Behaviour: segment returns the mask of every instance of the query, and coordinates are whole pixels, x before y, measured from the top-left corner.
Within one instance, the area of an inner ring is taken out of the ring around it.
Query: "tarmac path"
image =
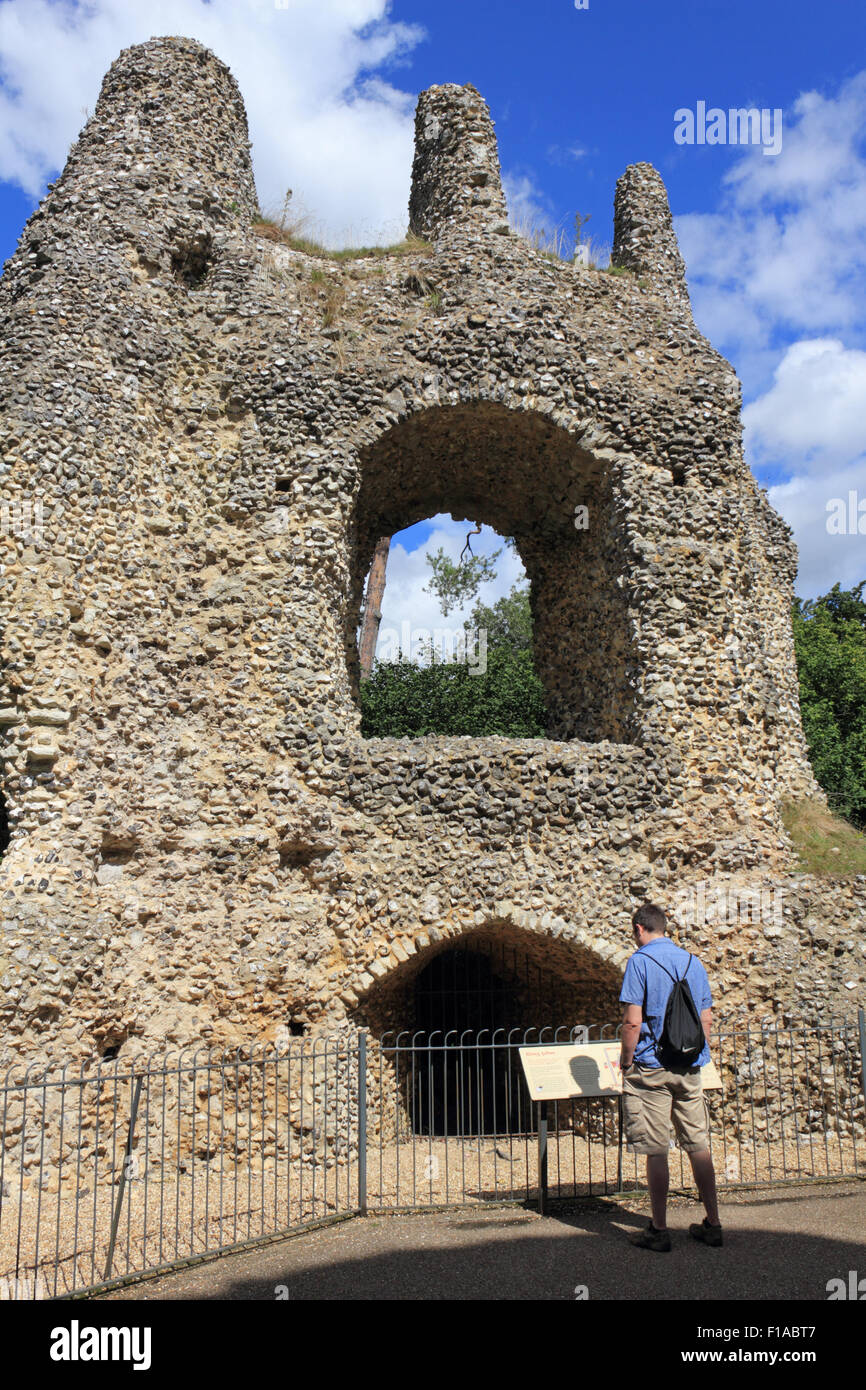
[[[668,1210],[674,1248],[667,1255],[631,1248],[626,1233],[645,1225],[649,1217],[641,1199],[578,1201],[542,1217],[528,1208],[491,1206],[356,1218],[155,1278],[101,1296],[113,1300],[521,1300],[739,1300],[828,1300],[828,1280],[849,1280],[850,1270],[866,1279],[866,1181],[725,1194],[723,1205],[724,1247],[704,1248],[689,1237],[688,1225],[703,1215],[693,1201],[672,1196]]]

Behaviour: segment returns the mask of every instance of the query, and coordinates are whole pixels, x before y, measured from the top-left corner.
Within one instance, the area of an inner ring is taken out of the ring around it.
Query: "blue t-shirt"
[[[673,987],[672,975],[681,980],[688,965],[687,983],[699,1014],[713,1004],[706,971],[698,958],[693,956],[689,965],[688,952],[663,936],[650,941],[631,956],[626,967],[620,997],[622,1003],[642,1006],[652,1028],[652,1036],[645,1020],[642,1024],[633,1060],[643,1066],[661,1067],[653,1040],[662,1034],[667,1003]],[[706,1043],[695,1065],[703,1067],[711,1058]],[[657,958],[662,965],[653,964],[649,957]]]

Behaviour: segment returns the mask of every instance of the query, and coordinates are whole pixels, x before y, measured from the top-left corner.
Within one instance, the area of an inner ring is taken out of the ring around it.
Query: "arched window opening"
[[[359,633],[366,580],[381,542],[427,518],[445,515],[490,527],[499,538],[512,538],[529,583],[533,662],[542,689],[547,737],[568,740],[629,742],[633,731],[633,678],[627,592],[624,583],[627,520],[618,506],[611,466],[580,447],[576,439],[545,416],[486,402],[423,409],[392,428],[359,454],[361,481],[354,517],[352,596],[345,620],[346,657],[356,699],[360,705]]]

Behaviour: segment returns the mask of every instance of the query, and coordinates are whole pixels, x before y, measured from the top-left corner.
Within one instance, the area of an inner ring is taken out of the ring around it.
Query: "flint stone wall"
[[[243,102],[227,67],[192,40],[159,38],[121,53],[62,174],[28,224],[0,283],[3,496],[20,520],[1,537],[3,792],[11,837],[0,867],[0,1008],[5,1056],[82,1054],[104,1046],[272,1039],[280,1028],[341,1029],[372,1018],[381,982],[393,990],[449,939],[480,928],[510,933],[536,951],[556,939],[597,987],[605,1012],[630,947],[629,910],[645,895],[667,903],[697,882],[774,885],[785,918],[715,933],[686,913],[681,937],[704,953],[728,1011],[846,1010],[863,989],[864,881],[832,885],[798,878],[778,810],[784,798],[816,795],[800,724],[789,612],[796,561],[791,535],[743,463],[737,377],[695,328],[662,180],[649,165],[632,165],[617,185],[614,275],[552,262],[508,230],[490,114],[473,87],[439,86],[421,95],[410,211],[413,230],[430,241],[412,254],[336,263],[264,241],[253,226],[256,204]],[[550,739],[361,740],[355,638],[362,584],[377,538],[441,509],[514,534],[532,582],[537,667],[548,695]]]

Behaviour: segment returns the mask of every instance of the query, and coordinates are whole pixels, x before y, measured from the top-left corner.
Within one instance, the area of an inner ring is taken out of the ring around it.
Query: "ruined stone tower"
[[[727,883],[781,893],[785,917],[708,929],[701,907],[680,912],[680,939],[699,944],[730,1011],[813,1009],[846,997],[831,962],[849,920],[816,882],[797,878],[778,810],[784,798],[815,794],[801,732],[789,613],[796,559],[791,537],[742,461],[738,379],[695,328],[663,183],[647,163],[630,166],[616,187],[613,274],[552,262],[509,230],[489,112],[474,87],[434,86],[418,102],[410,214],[417,247],[408,254],[337,263],[260,239],[243,101],[227,68],[197,42],[158,38],[120,54],[62,174],[28,224],[0,284],[2,382],[2,789],[10,836],[0,867],[3,1055],[79,1054],[125,1043],[234,1042],[308,1030],[413,1026],[413,980],[460,937],[482,952],[507,945],[560,990],[571,1018],[612,1018],[634,903]],[[363,740],[359,734],[356,634],[363,581],[377,538],[440,511],[482,520],[515,538],[532,585],[537,669],[547,692],[549,739]]]

